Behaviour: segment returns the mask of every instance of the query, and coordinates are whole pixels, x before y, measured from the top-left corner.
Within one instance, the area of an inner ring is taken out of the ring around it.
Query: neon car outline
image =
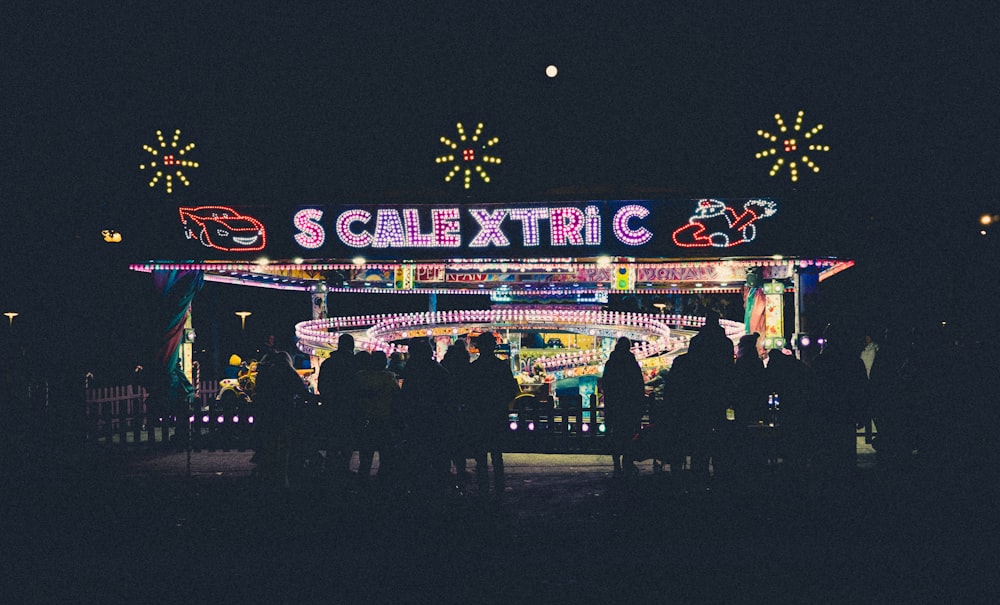
[[[262,250],[266,244],[266,232],[263,223],[251,216],[241,214],[232,208],[223,206],[202,206],[198,207],[180,207],[179,212],[186,239],[198,239],[204,246],[227,252],[246,252]]]

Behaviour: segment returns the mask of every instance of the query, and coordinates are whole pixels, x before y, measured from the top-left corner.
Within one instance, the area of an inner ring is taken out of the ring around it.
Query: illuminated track
[[[506,330],[551,332],[556,331],[606,338],[627,337],[636,342],[633,351],[638,359],[684,351],[694,330],[705,324],[703,317],[679,315],[660,315],[624,312],[566,309],[546,309],[513,306],[486,310],[470,310],[338,317],[300,322],[295,329],[299,349],[304,353],[324,357],[334,350],[341,334],[352,334],[359,349],[384,351],[405,350],[405,346],[394,344],[409,338],[451,336],[472,332],[485,332]],[[556,354],[537,359],[549,370],[603,362],[606,353],[599,351],[580,351]],[[744,333],[744,324],[723,319],[722,324],[728,336],[735,341]]]

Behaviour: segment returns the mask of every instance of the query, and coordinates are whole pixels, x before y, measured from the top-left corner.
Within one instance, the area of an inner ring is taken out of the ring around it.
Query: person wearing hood
[[[620,477],[626,472],[633,474],[638,473],[634,463],[626,457],[627,446],[639,428],[644,405],[645,389],[642,371],[631,349],[631,340],[626,337],[620,337],[617,342],[605,365],[601,380],[601,386],[604,396],[605,419],[609,430],[614,477]]]
[[[719,313],[708,310],[705,324],[689,343],[689,360],[692,391],[685,415],[687,427],[690,435],[691,457],[690,469],[693,477],[698,480],[708,480],[712,467],[716,473],[724,466],[724,461],[717,454],[719,446],[719,430],[726,421],[727,408],[731,405],[732,387],[732,375],[734,371],[734,345],[721,325]]]

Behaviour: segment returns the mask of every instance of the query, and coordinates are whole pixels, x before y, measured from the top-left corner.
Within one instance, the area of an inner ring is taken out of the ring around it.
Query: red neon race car
[[[266,237],[264,225],[256,218],[240,214],[232,208],[221,206],[202,206],[200,207],[180,207],[179,211],[186,238],[199,240],[202,245],[222,251],[233,252],[261,251],[265,247]]]

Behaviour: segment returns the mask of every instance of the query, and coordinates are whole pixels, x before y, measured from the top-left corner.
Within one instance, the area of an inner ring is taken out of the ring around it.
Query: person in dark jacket
[[[359,460],[358,476],[362,480],[366,480],[370,475],[375,451],[379,452],[379,462],[378,477],[384,478],[393,472],[390,416],[394,400],[400,390],[394,374],[386,369],[387,360],[384,352],[376,350],[369,355],[368,366],[359,371],[359,398],[361,406],[362,418],[358,444]]]
[[[459,484],[463,484],[468,480],[467,457],[472,456],[471,445],[467,428],[468,420],[468,415],[462,393],[468,389],[468,383],[471,359],[465,340],[460,338],[449,346],[440,364],[447,369],[450,375],[451,382],[449,389],[451,395],[449,403],[450,412],[449,416],[448,435],[449,447],[452,452],[451,461]]]
[[[617,342],[605,365],[601,380],[601,385],[604,395],[605,417],[609,430],[614,477],[620,477],[626,471],[635,474],[637,470],[632,460],[626,457],[629,443],[639,428],[644,403],[645,387],[641,369],[631,349],[631,341],[626,337],[620,337]]]
[[[404,378],[401,394],[409,445],[410,464],[412,468],[411,479],[417,482],[417,486],[433,488],[443,487],[450,479],[450,452],[445,440],[449,402],[450,377],[448,371],[433,359],[431,346],[426,339],[414,339],[408,344],[409,358],[403,372]]]
[[[255,430],[260,431],[261,448],[255,457],[258,473],[265,483],[289,487],[289,461],[290,441],[294,436],[296,416],[308,395],[305,384],[294,369],[289,354],[280,352],[265,355],[258,365],[254,403],[258,419]]]
[[[856,468],[856,421],[866,378],[864,363],[856,352],[847,345],[847,335],[836,326],[829,326],[824,335],[826,341],[822,351],[815,359],[812,366],[816,384],[816,399],[815,414],[817,434],[817,448],[814,461],[819,471],[828,474],[842,474]]]
[[[505,488],[504,466],[500,439],[505,427],[510,403],[516,398],[520,391],[519,385],[513,375],[509,363],[498,358],[494,353],[496,342],[492,333],[482,333],[475,338],[480,357],[470,364],[467,405],[474,457],[476,461],[476,475],[480,493],[487,493],[489,486],[487,455],[492,463],[494,492],[501,496]]]
[[[710,469],[710,462],[714,462],[716,472],[724,465],[722,458],[714,455],[718,448],[719,429],[726,420],[726,409],[731,404],[732,388],[732,375],[734,371],[734,345],[720,324],[719,313],[710,310],[706,316],[706,322],[697,335],[692,338],[689,345],[689,378],[692,390],[685,414],[690,437],[691,455],[691,473],[697,479],[708,479]]]
[[[354,355],[355,342],[353,336],[343,333],[338,340],[338,348],[321,364],[317,381],[317,387],[323,404],[321,417],[325,432],[329,435],[328,454],[335,473],[346,478],[349,472],[354,445],[351,434],[352,427],[356,426],[360,413],[358,398],[358,369]]]
[[[786,465],[794,471],[803,471],[807,469],[812,458],[815,441],[815,429],[812,404],[810,400],[814,390],[811,384],[811,370],[807,365],[793,355],[787,354],[780,349],[774,349],[768,352],[768,362],[765,372],[766,392],[776,399],[777,410],[776,416],[780,424],[778,431],[778,452]]]
[[[752,439],[753,431],[750,427],[762,421],[766,417],[768,396],[764,364],[758,353],[757,345],[759,334],[755,333],[741,337],[738,343],[733,375],[732,394],[729,401],[726,416],[726,422],[722,423],[721,442],[719,446],[720,457],[724,460],[723,467],[729,466],[735,474],[742,475],[752,469],[754,463],[765,462],[755,458]]]
[[[734,394],[732,403],[736,422],[743,426],[756,423],[765,419],[767,412],[767,387],[765,379],[765,366],[758,352],[757,344],[760,334],[754,333],[740,338],[737,348],[737,353],[734,368]]]

